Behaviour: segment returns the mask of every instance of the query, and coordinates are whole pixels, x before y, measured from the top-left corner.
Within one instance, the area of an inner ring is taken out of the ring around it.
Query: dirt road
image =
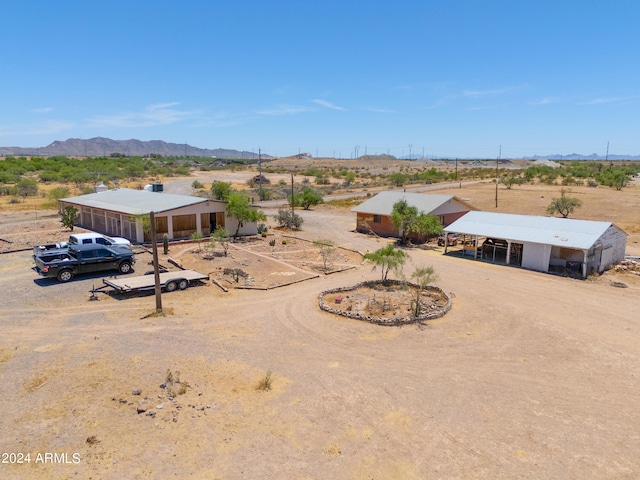
[[[454,295],[452,311],[437,322],[400,328],[381,327],[329,315],[316,306],[320,291],[380,276],[368,266],[269,291],[221,290],[211,284],[163,295],[166,317],[148,317],[155,307],[153,296],[88,300],[93,278],[80,279],[65,285],[35,279],[28,252],[0,256],[0,370],[3,379],[0,448],[2,452],[31,453],[31,463],[0,463],[1,478],[166,478],[273,479],[576,478],[636,478],[640,470],[640,413],[640,353],[639,330],[640,284],[637,277],[606,275],[595,281],[582,281],[443,256],[439,252],[415,249],[405,270],[409,275],[414,266],[432,265],[439,275],[438,286]],[[311,239],[331,235],[342,245],[363,251],[377,249],[388,241],[355,234],[352,214],[335,210],[300,211],[306,222],[300,236]],[[68,462],[35,463],[37,453],[68,454]],[[168,370],[187,391],[169,399]],[[256,389],[271,371],[272,390]],[[629,288],[612,288],[611,279],[623,280]],[[141,403],[149,409],[136,414]]]

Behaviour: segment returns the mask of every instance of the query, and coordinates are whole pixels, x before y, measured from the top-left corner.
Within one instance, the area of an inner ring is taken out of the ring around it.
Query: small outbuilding
[[[584,278],[591,272],[601,272],[624,259],[626,244],[626,233],[610,222],[593,221],[553,217],[521,215],[472,211],[451,224],[444,230],[448,233],[462,236],[461,246],[451,252],[458,252],[465,256],[545,272],[565,273]],[[451,249],[445,246],[445,253]]]
[[[78,209],[79,213],[77,226],[114,236],[125,237],[135,244],[150,240],[149,234],[144,231],[143,218],[154,212],[157,235],[161,238],[165,233],[170,240],[188,238],[195,232],[199,232],[206,238],[218,227],[223,227],[234,233],[238,224],[237,219],[226,215],[226,202],[191,196],[170,194],[153,191],[118,188],[75,197],[60,199],[60,206],[63,210],[68,204]],[[257,223],[244,223],[239,230],[240,235],[257,235]]]
[[[381,236],[390,237],[399,237],[400,233],[391,220],[391,216],[394,204],[401,200],[405,200],[409,206],[415,207],[422,213],[436,216],[444,227],[450,224],[472,210],[477,210],[474,206],[453,195],[433,194],[393,191],[383,191],[351,209],[356,213],[356,231],[363,233],[374,233]]]

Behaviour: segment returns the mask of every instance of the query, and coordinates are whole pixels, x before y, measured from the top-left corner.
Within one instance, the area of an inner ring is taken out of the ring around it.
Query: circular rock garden
[[[342,287],[321,292],[319,296],[319,305],[321,309],[330,313],[381,325],[390,326],[395,326],[414,323],[441,317],[451,309],[451,298],[441,289],[434,286],[426,286],[421,290],[416,284],[395,280],[384,281],[366,281],[350,287]],[[416,310],[416,301],[420,302]]]

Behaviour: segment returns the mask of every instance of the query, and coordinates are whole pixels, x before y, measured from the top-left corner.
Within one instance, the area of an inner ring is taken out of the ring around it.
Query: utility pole
[[[609,142],[607,142],[606,156],[606,160],[604,161],[608,161],[609,146]],[[610,166],[611,169],[613,166],[613,162],[611,161],[609,166]]]
[[[261,150],[259,147],[259,157],[258,161],[259,171],[259,196],[261,202],[263,199],[262,179],[261,159]]]
[[[496,174],[495,181],[496,185],[495,196],[495,208],[499,207],[498,206],[498,186],[499,182],[498,175],[498,168],[499,162],[501,155],[501,146],[500,144],[499,153],[499,154],[496,160]]]
[[[162,308],[161,287],[159,273],[159,264],[158,257],[157,240],[157,236],[155,222],[155,215],[153,211],[149,215],[150,220],[152,249],[153,255],[154,276],[155,282],[156,309],[156,313],[162,313],[163,309]]]
[[[458,159],[456,156],[455,163],[455,181],[458,181]],[[459,188],[461,188],[461,181],[459,184]]]

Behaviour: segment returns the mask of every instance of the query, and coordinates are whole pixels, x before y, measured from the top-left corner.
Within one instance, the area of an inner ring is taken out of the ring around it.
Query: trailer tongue
[[[155,282],[154,275],[145,275],[141,276],[109,279],[103,279],[104,286],[97,289],[98,291],[108,286],[121,293],[151,290],[155,289]],[[209,276],[192,270],[184,270],[180,271],[175,271],[160,273],[160,281],[161,287],[169,293],[178,289],[183,290],[187,288],[193,281],[201,281],[209,278]]]

